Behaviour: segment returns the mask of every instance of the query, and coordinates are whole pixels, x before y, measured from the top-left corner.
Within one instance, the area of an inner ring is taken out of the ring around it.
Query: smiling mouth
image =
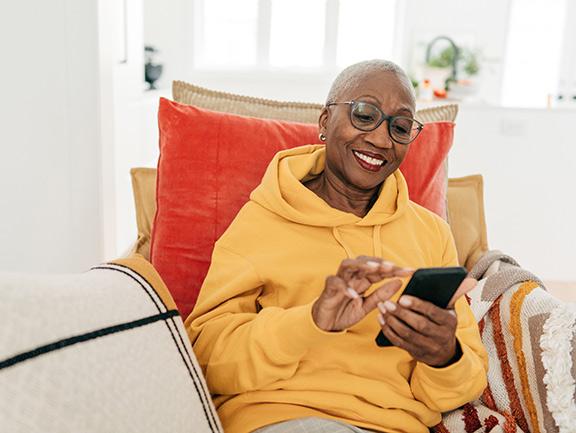
[[[353,153],[355,157],[360,166],[367,170],[374,172],[379,171],[381,167],[387,163],[387,161],[379,157],[371,156],[360,152],[353,149]]]

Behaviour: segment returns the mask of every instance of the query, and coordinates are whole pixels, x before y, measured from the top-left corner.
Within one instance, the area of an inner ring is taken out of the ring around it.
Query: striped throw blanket
[[[121,432],[222,433],[222,429],[181,319],[169,292],[152,266],[143,259],[133,258],[98,266],[82,274],[41,276],[33,275],[0,274],[0,433],[52,433],[75,432],[90,433]]]
[[[561,433],[576,432],[575,380],[576,376],[575,352],[576,342],[576,309],[574,304],[563,302],[547,293],[541,281],[531,273],[521,268],[515,260],[497,251],[490,251],[480,260],[471,272],[471,276],[479,280],[478,286],[470,295],[470,303],[479,325],[483,340],[489,355],[488,387],[479,399],[443,416],[443,421],[433,429],[436,433],[455,432],[504,432]]]

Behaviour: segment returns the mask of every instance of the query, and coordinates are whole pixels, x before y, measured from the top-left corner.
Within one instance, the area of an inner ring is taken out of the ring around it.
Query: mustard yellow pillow
[[[460,264],[471,269],[484,252],[488,251],[487,233],[485,220],[483,194],[483,179],[481,175],[472,175],[464,177],[449,179],[447,196],[448,210],[448,219],[456,244]]]
[[[154,168],[132,168],[130,172],[131,176],[136,215],[137,228],[138,234],[137,240],[131,252],[132,255],[139,254],[149,261],[150,257],[150,248],[151,230],[155,215],[156,209],[156,174],[157,170]]]
[[[481,175],[472,175],[467,177],[448,179],[448,218],[455,240],[460,264],[470,269],[484,252],[488,250],[483,198],[483,180]],[[151,230],[156,209],[155,195],[156,191],[156,168],[132,168],[131,174],[136,213],[138,236],[137,242],[132,253],[141,255],[149,261],[150,239]]]

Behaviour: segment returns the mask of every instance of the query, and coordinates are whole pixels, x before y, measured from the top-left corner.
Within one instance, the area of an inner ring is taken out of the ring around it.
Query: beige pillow
[[[174,81],[172,87],[173,99],[177,102],[217,111],[253,117],[317,124],[322,105],[311,103],[279,101],[234,94],[208,89],[181,81]],[[418,110],[415,117],[423,123],[438,121],[454,121],[458,112],[458,105],[453,104]]]
[[[484,252],[488,250],[483,200],[483,181],[481,175],[473,175],[461,178],[449,179],[448,184],[448,214],[451,227],[455,240],[460,264],[470,269]],[[138,233],[138,240],[133,252],[141,255],[149,260],[150,238],[151,229],[156,209],[155,195],[156,187],[156,168],[132,168],[131,173],[136,210]]]
[[[185,104],[192,105],[216,111],[260,118],[317,124],[320,111],[324,105],[311,103],[278,101],[233,94],[204,88],[180,81],[174,81],[172,85],[172,92],[174,101]]]

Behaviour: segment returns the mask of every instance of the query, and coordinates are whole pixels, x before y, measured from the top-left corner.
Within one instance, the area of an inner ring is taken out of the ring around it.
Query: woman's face
[[[326,137],[326,174],[334,176],[346,187],[355,190],[374,190],[391,174],[398,168],[407,153],[409,145],[397,143],[390,138],[388,131],[388,122],[384,121],[379,127],[372,131],[366,132],[355,128],[350,121],[350,105],[338,104],[324,108],[319,119],[320,130]],[[375,72],[359,77],[356,84],[342,93],[335,102],[362,101],[375,105],[387,115],[414,117],[414,98],[408,83],[398,78],[393,72]]]

